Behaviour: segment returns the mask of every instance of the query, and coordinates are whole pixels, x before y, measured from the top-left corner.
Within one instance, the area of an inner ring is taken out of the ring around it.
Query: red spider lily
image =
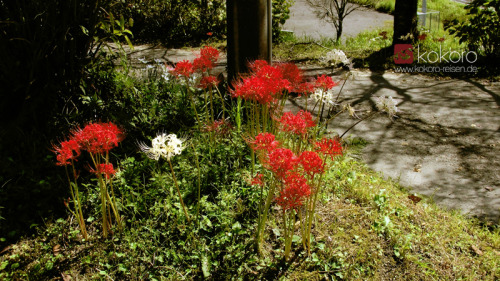
[[[212,32],[208,32],[206,33],[208,36],[212,36],[214,34]]]
[[[252,72],[257,73],[262,67],[270,65],[264,60],[255,60],[254,62],[250,63],[249,64],[249,68],[251,71]]]
[[[200,81],[198,86],[197,87],[202,89],[206,89],[211,87],[215,87],[218,85],[219,81],[218,81],[217,77],[213,76],[204,76]]]
[[[262,104],[268,104],[275,101],[281,94],[285,90],[289,91],[291,88],[291,83],[283,77],[283,74],[280,69],[268,65],[266,61],[257,60],[249,65],[253,75],[238,82],[233,85],[234,90],[230,91],[233,97],[240,97],[243,99],[256,101]]]
[[[193,70],[203,72],[211,70],[215,65],[215,63],[211,60],[205,57],[201,56],[196,58],[193,61]]]
[[[303,77],[302,72],[295,64],[291,63],[284,63],[282,64],[278,64],[277,68],[281,71],[283,78],[289,81],[291,86],[291,91],[300,92],[302,81],[303,83]]]
[[[260,186],[264,186],[264,181],[263,176],[265,175],[261,174],[257,174],[251,181],[251,185],[253,186],[256,185]]]
[[[217,120],[208,124],[205,125],[204,130],[206,132],[213,132],[219,135],[224,135],[228,133],[232,128],[232,127],[231,123],[227,120],[225,119],[221,119],[223,120]]]
[[[218,60],[219,56],[220,55],[218,50],[216,48],[209,46],[204,46],[200,51],[200,57],[202,57],[211,61],[214,63]]]
[[[234,89],[231,93],[233,97],[241,97],[242,99],[255,101],[261,104],[268,104],[273,102],[276,100],[275,95],[277,89],[274,84],[267,80],[260,77],[253,76],[243,79],[243,81],[238,82],[233,85]]]
[[[182,60],[177,63],[175,67],[171,72],[173,75],[180,76],[189,77],[194,71],[194,67],[192,63],[187,60]]]
[[[287,173],[284,181],[285,183],[285,188],[281,191],[279,196],[275,199],[278,205],[280,205],[284,210],[295,209],[303,205],[303,200],[311,194],[311,187],[307,184],[307,180],[301,175],[297,173]]]
[[[99,164],[96,170],[92,169],[91,168],[90,172],[98,174],[103,174],[108,179],[112,177],[116,172],[114,169],[113,164],[109,163],[110,164]]]
[[[315,142],[314,147],[315,145],[315,150],[331,157],[332,161],[335,156],[344,154],[343,153],[343,149],[341,144],[338,139],[332,139],[324,138],[319,141]]]
[[[317,153],[312,151],[306,151],[302,152],[299,158],[300,159],[300,163],[304,170],[308,175],[312,177],[316,174],[322,174],[324,171],[324,165],[323,160],[319,157]]]
[[[290,112],[285,112],[280,119],[279,122],[281,124],[282,130],[286,132],[290,132],[299,135],[304,135],[307,133],[307,129],[315,126],[316,125],[312,118],[311,114],[307,111],[300,110],[296,115]]]
[[[315,90],[315,85],[312,83],[308,82],[305,82],[301,83],[293,90],[300,94],[307,95],[314,92]]]
[[[277,178],[283,178],[287,172],[292,171],[296,166],[298,159],[290,149],[282,148],[277,148],[269,153],[267,163],[266,163],[269,167],[271,171],[275,174]]]
[[[275,135],[274,135],[270,133],[259,133],[255,138],[255,140],[249,142],[251,147],[254,151],[265,150],[268,152],[270,152],[279,147],[279,142],[275,140]]]
[[[56,154],[57,163],[56,164],[60,166],[64,166],[70,164],[71,164],[70,160],[73,160],[80,156],[81,152],[81,148],[77,141],[73,139],[69,139],[71,140],[61,142],[59,146],[60,147],[58,147],[54,145],[53,147]]]
[[[107,152],[118,145],[118,143],[122,141],[124,135],[123,131],[114,124],[110,122],[108,123],[91,123],[87,125],[82,129],[77,129],[74,133],[73,131],[74,140],[76,140],[82,149],[86,150],[91,153],[102,153]]]
[[[332,88],[337,85],[332,79],[331,77],[325,75],[321,75],[316,79],[315,86],[317,88],[321,88],[325,90],[326,91]]]

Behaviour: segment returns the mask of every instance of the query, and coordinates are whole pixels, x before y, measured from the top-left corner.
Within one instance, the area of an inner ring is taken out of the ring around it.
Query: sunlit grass
[[[440,17],[442,22],[448,22],[455,19],[459,20],[463,20],[465,16],[464,4],[463,4],[448,0],[427,0],[427,10],[435,10],[440,12]],[[376,10],[392,14],[394,13],[395,4],[395,0],[354,0],[353,2],[375,8]],[[418,8],[422,8],[422,0],[419,0]]]

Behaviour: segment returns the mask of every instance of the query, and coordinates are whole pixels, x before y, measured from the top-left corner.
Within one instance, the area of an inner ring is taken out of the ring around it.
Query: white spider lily
[[[326,56],[325,59],[327,62],[334,62],[332,63],[337,64],[341,63],[345,65],[347,65],[351,62],[350,61],[342,50],[335,49],[325,54],[327,55]]]
[[[385,96],[383,97],[379,97],[376,101],[376,106],[378,110],[388,113],[388,114],[391,119],[396,116],[396,113],[399,112],[396,101],[390,96]]]
[[[324,89],[320,89],[320,88],[313,93],[312,94],[312,98],[313,96],[314,100],[318,101],[322,100],[323,105],[324,104],[335,105],[335,103],[334,101],[336,97],[335,96],[333,90],[324,91]]]
[[[152,140],[152,148],[143,143],[139,143],[139,149],[143,152],[150,158],[158,161],[160,157],[167,158],[165,159],[170,160],[173,156],[181,154],[182,150],[186,147],[183,146],[183,140],[179,139],[175,134],[166,135],[165,133],[162,133]]]

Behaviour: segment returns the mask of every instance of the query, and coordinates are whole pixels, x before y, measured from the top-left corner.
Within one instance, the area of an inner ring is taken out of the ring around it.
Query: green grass
[[[212,279],[257,280],[382,280],[497,280],[500,276],[500,235],[498,226],[485,224],[439,208],[426,198],[417,203],[409,199],[408,194],[394,181],[385,179],[348,155],[338,160],[326,177],[326,187],[321,199],[313,232],[315,238],[311,257],[302,251],[299,244],[295,244],[291,262],[285,263],[282,259],[282,241],[279,231],[279,217],[272,216],[267,233],[264,257],[258,257],[251,246],[253,227],[251,205],[244,204],[250,198],[238,186],[221,190],[215,201],[205,198],[202,204],[203,214],[200,227],[181,223],[176,217],[180,215],[169,193],[156,193],[156,202],[127,226],[126,231],[110,240],[99,239],[97,225],[91,224],[92,238],[88,241],[79,241],[76,224],[71,218],[58,220],[39,228],[38,235],[25,238],[13,245],[0,258],[0,277],[4,280],[51,280],[63,274],[79,280],[117,279],[138,280],[144,279],[159,280],[197,279],[205,266]]]
[[[464,8],[464,4],[463,4],[448,0],[427,0],[427,10],[435,10],[440,12],[441,22],[448,22],[456,19],[460,21],[463,20],[466,14]],[[392,14],[394,13],[395,4],[395,0],[354,0],[353,2],[375,8],[376,10]],[[423,2],[420,0],[418,8],[420,8]]]
[[[283,237],[280,214],[273,205],[267,229],[263,256],[257,255],[253,243],[260,189],[248,185],[250,165],[249,148],[241,133],[234,131],[219,138],[214,146],[207,134],[193,129],[194,117],[178,84],[161,80],[155,71],[147,75],[103,74],[114,82],[111,98],[81,109],[92,113],[103,109],[119,119],[127,131],[127,137],[112,156],[120,173],[114,178],[114,187],[120,199],[120,211],[126,222],[123,232],[115,232],[110,239],[102,239],[100,230],[98,194],[93,193],[96,184],[88,179],[92,176],[83,171],[79,180],[87,193],[84,198],[89,240],[82,240],[75,220],[71,215],[46,218],[44,225],[32,225],[36,231],[6,245],[0,236],[0,280],[53,280],[70,277],[74,280],[378,280],[498,280],[500,276],[500,226],[465,217],[457,212],[440,209],[428,198],[421,196],[411,197],[395,180],[387,179],[356,160],[358,148],[366,143],[359,139],[347,140],[348,150],[343,157],[336,158],[324,176],[324,183],[314,223],[311,255],[303,250],[299,241],[294,242],[290,262],[283,261]],[[340,46],[327,39],[317,42],[302,42],[290,37],[274,53],[285,60],[297,58],[319,63],[327,48],[343,48],[349,56],[367,56],[370,49],[384,48],[388,41],[378,30],[364,33]],[[173,165],[185,203],[195,223],[186,223],[168,166],[164,161],[156,162],[137,152],[137,141],[145,141],[161,130],[189,135],[189,145],[182,154],[173,158]],[[52,180],[54,185],[62,185],[63,181]],[[197,195],[198,185],[201,189],[201,201]],[[7,218],[2,227],[12,222]]]
[[[392,26],[386,25],[385,27],[366,31],[360,33],[354,37],[347,38],[343,44],[337,44],[332,38],[323,38],[320,40],[316,40],[306,37],[295,37],[291,34],[287,35],[282,42],[273,46],[273,54],[277,61],[294,61],[306,64],[318,64],[328,66],[323,60],[327,52],[336,49],[340,49],[354,62],[355,67],[385,69],[391,69],[395,67],[392,57],[393,51],[387,48],[391,46],[393,33]],[[460,43],[458,39],[442,29],[429,30],[423,30],[419,33],[427,35],[424,41],[417,41],[421,51],[435,51],[440,49],[445,50],[454,50],[461,51],[466,50],[466,45]]]

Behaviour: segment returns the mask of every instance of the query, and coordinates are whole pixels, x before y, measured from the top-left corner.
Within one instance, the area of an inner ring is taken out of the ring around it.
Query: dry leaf
[[[61,274],[63,281],[70,281],[72,279],[71,276],[63,273],[61,273]]]
[[[416,204],[422,200],[423,199],[419,197],[414,195],[409,195],[408,198],[415,204]]]
[[[11,250],[12,249],[11,246],[9,246],[5,247],[1,252],[0,250],[0,255],[1,255]]]
[[[53,249],[53,253],[55,256],[58,255],[61,249],[60,250],[61,246],[58,244],[54,246]]]
[[[482,256],[483,254],[483,253],[480,249],[473,245],[471,245],[472,250],[479,256]]]
[[[417,163],[414,167],[413,171],[416,172],[421,172],[422,165],[418,164]]]
[[[494,188],[488,186],[484,188],[488,191],[492,191],[493,189]]]

